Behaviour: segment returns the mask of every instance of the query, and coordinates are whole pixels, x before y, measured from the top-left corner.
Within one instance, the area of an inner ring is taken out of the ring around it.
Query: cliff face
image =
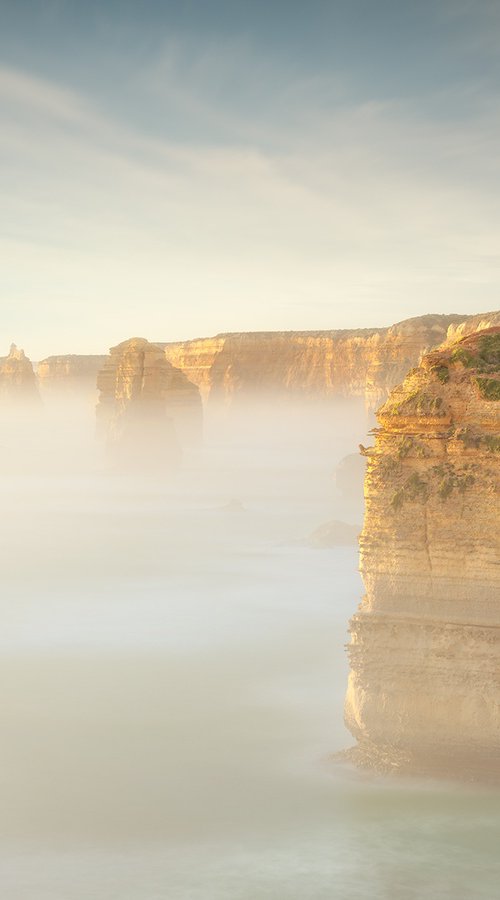
[[[346,724],[359,743],[353,757],[386,771],[398,768],[424,772],[455,771],[475,777],[486,772],[500,777],[500,327],[475,332],[426,355],[379,411],[375,446],[367,451],[368,465],[365,483],[365,519],[361,540],[361,570],[367,593],[350,626],[350,673],[346,704]]]
[[[37,375],[42,395],[49,396],[78,393],[90,397],[95,397],[97,389],[96,382],[98,373],[105,363],[107,358],[103,355],[72,355],[51,356],[39,362],[37,368]]]
[[[36,380],[31,361],[25,356],[24,351],[17,348],[13,343],[8,356],[0,358],[0,400],[13,406],[17,404],[38,404],[40,400]]]
[[[213,408],[226,408],[273,393],[282,399],[325,400],[332,398],[359,398],[371,412],[386,399],[391,389],[403,379],[408,369],[417,364],[425,351],[437,346],[448,337],[460,337],[479,328],[500,324],[500,312],[480,316],[430,315],[407,320],[387,328],[375,329],[304,332],[266,332],[226,334],[183,342],[155,344],[163,348],[168,361],[198,387],[203,398]],[[42,395],[47,398],[62,394],[83,394],[91,400],[95,394],[95,381],[106,360],[105,356],[64,355],[48,357],[38,364],[38,378]]]
[[[423,352],[442,343],[450,326],[458,327],[465,319],[461,315],[429,315],[404,321],[389,328],[352,331],[310,332],[270,332],[220,335],[216,337],[162,345],[170,362],[184,371],[191,381],[198,385],[203,396],[211,404],[226,406],[266,393],[306,398],[353,397],[363,398],[369,410],[375,409],[411,367],[417,365]]]
[[[167,467],[179,462],[181,445],[198,442],[201,437],[201,400],[197,387],[189,382],[185,375],[170,364],[159,347],[141,338],[133,338],[113,348],[98,375],[97,385],[100,392],[97,414],[98,435],[105,439],[109,448],[119,463],[145,469]]]

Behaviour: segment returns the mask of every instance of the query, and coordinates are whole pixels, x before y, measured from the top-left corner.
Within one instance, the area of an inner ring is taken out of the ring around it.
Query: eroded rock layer
[[[469,777],[500,776],[500,327],[475,332],[426,355],[378,412],[375,446],[365,451],[369,462],[365,482],[365,517],[361,540],[361,570],[367,593],[350,625],[350,673],[345,712],[347,726],[359,742],[353,757],[383,770],[404,769],[422,772],[455,772]]]
[[[107,358],[105,355],[82,355],[71,354],[52,356],[40,361],[37,367],[37,375],[42,396],[70,395],[79,393],[85,396],[95,397],[97,391],[96,382],[98,373],[105,363]]]
[[[386,399],[390,390],[403,379],[409,368],[418,364],[423,352],[442,343],[450,327],[475,329],[482,319],[489,324],[500,324],[500,314],[487,314],[483,317],[466,317],[457,315],[428,315],[404,321],[389,328],[311,332],[270,332],[231,334],[177,343],[162,344],[169,362],[184,371],[190,380],[198,385],[203,396],[212,405],[226,406],[267,393],[303,398],[358,397],[364,400],[368,409],[373,410]]]
[[[110,354],[98,375],[97,384],[100,394],[97,409],[98,435],[102,436],[118,462],[127,467],[133,466],[141,469],[170,467],[179,461],[181,446],[198,442],[201,437],[201,401],[198,388],[189,382],[186,376],[167,361],[161,348],[141,338],[132,338],[110,349]]]
[[[12,343],[8,356],[0,358],[0,400],[13,406],[19,405],[37,405],[40,401],[36,380],[31,361],[25,355],[24,351]]]

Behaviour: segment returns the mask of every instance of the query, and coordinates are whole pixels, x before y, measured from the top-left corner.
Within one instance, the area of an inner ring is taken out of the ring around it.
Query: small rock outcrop
[[[185,375],[169,363],[160,347],[141,338],[133,338],[111,348],[109,356],[98,374],[97,384],[100,394],[97,409],[97,434],[104,439],[115,460],[121,467],[145,470],[170,468],[179,462],[182,447],[199,442],[201,438],[202,414],[200,394],[197,387],[189,382]]]
[[[24,351],[12,343],[8,357],[0,357],[0,401],[4,404],[6,403],[13,407],[19,405],[38,405],[40,401],[35,375],[31,361],[26,357]]]
[[[315,529],[309,537],[307,542],[309,546],[322,549],[327,548],[332,548],[340,546],[355,546],[358,542],[360,527],[338,520],[332,520],[321,524]]]
[[[350,674],[345,710],[346,724],[358,743],[352,758],[383,771],[403,770],[424,773],[454,773],[464,777],[500,777],[500,327],[493,327],[468,335],[425,356],[379,410],[375,446],[364,450],[368,463],[365,485],[365,517],[361,540],[361,571],[367,593],[350,624]]]

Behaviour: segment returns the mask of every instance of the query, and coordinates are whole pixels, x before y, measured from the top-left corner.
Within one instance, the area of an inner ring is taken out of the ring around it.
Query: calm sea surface
[[[391,900],[493,900],[500,895],[500,794],[471,786],[376,778],[331,761],[331,754],[352,743],[341,721],[347,670],[345,650],[347,622],[362,595],[356,548],[312,549],[303,541],[318,524],[333,517],[355,522],[358,513],[336,493],[331,474],[335,461],[350,449],[350,437],[332,442],[322,435],[286,450],[289,434],[266,449],[263,441],[228,444],[214,439],[186,460],[182,474],[168,480],[106,476],[101,470],[59,473],[13,471],[1,479],[2,509],[0,632],[0,896],[10,900]],[[232,500],[240,501],[244,509],[224,508]]]

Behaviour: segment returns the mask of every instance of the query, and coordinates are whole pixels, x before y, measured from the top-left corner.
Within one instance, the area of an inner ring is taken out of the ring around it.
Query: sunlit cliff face
[[[428,354],[379,411],[375,446],[367,451],[368,466],[365,484],[366,512],[361,541],[361,570],[367,593],[351,624],[351,672],[346,703],[346,723],[359,742],[356,757],[384,770],[401,767],[425,771],[453,769],[461,774],[500,776],[500,715],[498,706],[500,650],[500,327],[483,330]]]
[[[264,332],[218,335],[214,337],[161,345],[171,363],[182,370],[193,383],[197,384],[207,406],[214,408],[234,406],[272,394],[307,402],[341,397],[362,400],[370,413],[387,398],[391,389],[403,379],[410,368],[417,365],[423,353],[441,343],[447,336],[448,330],[460,329],[461,335],[478,327],[482,317],[474,317],[427,315],[404,321],[388,328],[314,332]],[[500,314],[493,313],[481,323],[483,328],[500,320]]]

